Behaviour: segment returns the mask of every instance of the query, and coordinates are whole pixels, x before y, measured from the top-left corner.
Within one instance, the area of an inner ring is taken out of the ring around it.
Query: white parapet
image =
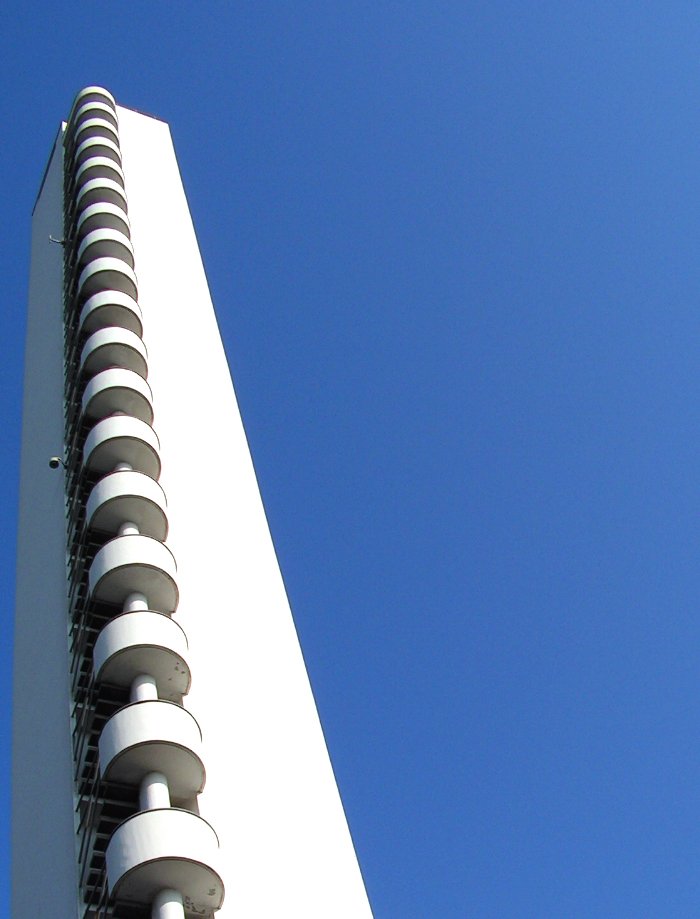
[[[106,850],[107,874],[111,895],[120,902],[150,905],[160,891],[166,888],[176,888],[182,893],[186,909],[191,914],[208,916],[223,904],[224,886],[218,867],[218,836],[207,821],[188,811],[171,808],[143,811],[133,816],[120,825],[111,837]]]
[[[86,265],[98,258],[106,257],[117,258],[125,262],[133,269],[134,265],[134,254],[130,239],[121,229],[101,228],[92,230],[83,237],[78,248],[77,258],[79,266]]]
[[[142,312],[136,300],[130,295],[118,290],[104,290],[91,296],[82,307],[80,318],[81,333],[89,334],[97,329],[110,326],[118,326],[129,329],[138,335],[142,335]]]
[[[147,597],[150,608],[165,613],[172,613],[177,607],[179,595],[176,579],[176,563],[170,550],[158,540],[143,535],[123,535],[110,540],[96,553],[89,571],[89,588],[91,597],[101,601],[121,605],[132,592],[142,593]]]
[[[94,155],[84,159],[75,171],[74,180],[74,186],[76,189],[81,187],[89,181],[98,178],[105,178],[116,182],[124,188],[124,176],[120,165],[109,156]]]
[[[101,115],[83,121],[74,132],[68,144],[68,149],[69,153],[78,148],[86,139],[101,138],[106,138],[117,144],[119,143],[119,138],[118,131],[108,119]]]
[[[177,703],[163,700],[133,702],[118,711],[106,722],[99,739],[99,758],[101,775],[108,780],[135,786],[149,773],[157,771],[166,776],[172,800],[185,800],[200,792],[205,785],[205,770],[201,756],[201,731],[194,717]]]
[[[84,184],[76,194],[76,207],[78,211],[94,204],[102,202],[115,204],[128,213],[128,206],[126,197],[123,187],[117,182],[108,178],[94,178]]]
[[[119,368],[110,368],[95,375],[87,384],[82,398],[82,412],[86,417],[94,419],[104,418],[117,412],[121,412],[150,424],[153,419],[152,393],[150,387],[141,375],[131,370]]]
[[[138,675],[147,672],[155,679],[159,698],[176,700],[188,692],[190,684],[190,671],[187,661],[187,639],[180,625],[167,615],[148,610],[140,610],[133,612],[126,612],[112,619],[101,631],[96,641],[93,656],[93,671],[98,682],[103,680],[127,688]]]
[[[95,118],[102,118],[111,124],[114,128],[118,128],[118,119],[114,106],[98,98],[80,100],[78,106],[72,110],[69,122],[74,131],[87,120]]]
[[[146,379],[148,373],[146,348],[140,337],[130,330],[115,326],[96,330],[86,341],[81,352],[80,369],[81,373],[91,376],[106,369],[117,367],[131,370]]]
[[[77,93],[72,105],[69,120],[72,119],[74,113],[83,105],[87,102],[95,101],[108,104],[116,113],[116,102],[114,97],[110,91],[103,87],[98,85],[91,85],[84,88]]]
[[[86,518],[87,526],[115,535],[124,521],[133,521],[141,534],[163,541],[167,536],[168,527],[166,509],[167,504],[164,492],[158,482],[143,473],[132,471],[118,471],[103,477],[98,481],[91,491],[86,504]]]
[[[142,472],[157,480],[160,473],[159,440],[153,428],[147,423],[129,415],[115,415],[106,418],[94,425],[87,436],[83,451],[83,463],[89,471],[105,473],[111,471],[120,463],[127,462],[134,470]]]
[[[89,233],[97,229],[113,229],[123,233],[130,239],[131,234],[130,225],[127,213],[120,205],[107,202],[98,202],[84,208],[80,213],[76,222],[76,234],[78,239],[82,239]]]
[[[82,141],[74,151],[73,156],[73,161],[76,166],[81,165],[86,159],[90,159],[94,156],[103,156],[110,159],[117,164],[121,164],[121,154],[118,145],[113,141],[103,138],[96,137]]]
[[[135,273],[129,264],[118,258],[108,257],[95,259],[85,266],[78,279],[78,294],[81,299],[87,299],[95,293],[110,289],[119,290],[135,298],[137,294],[137,281]]]

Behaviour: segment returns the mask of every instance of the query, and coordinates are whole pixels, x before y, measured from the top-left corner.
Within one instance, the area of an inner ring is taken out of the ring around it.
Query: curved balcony
[[[79,246],[77,256],[78,263],[81,267],[98,258],[115,258],[125,262],[133,269],[134,265],[134,257],[132,244],[128,236],[119,230],[109,229],[95,229],[85,235]]]
[[[146,379],[148,372],[146,347],[141,338],[133,332],[117,326],[96,330],[86,341],[81,352],[80,373],[92,376],[106,369],[118,367],[131,370]]]
[[[135,471],[139,471],[157,480],[160,474],[161,465],[159,456],[160,444],[155,431],[146,423],[136,418],[124,415],[117,415],[100,420],[88,433],[83,451],[83,463],[90,472],[107,473],[112,471],[119,462],[128,462]]]
[[[115,535],[123,522],[130,521],[136,524],[141,534],[163,541],[167,537],[168,527],[165,495],[161,487],[154,479],[140,472],[128,471],[119,471],[107,475],[98,481],[91,491],[86,504],[86,519],[88,527]]]
[[[121,166],[121,152],[118,144],[106,138],[97,137],[83,140],[73,152],[73,163],[75,167],[79,166],[86,160],[94,156],[106,157]]]
[[[109,104],[116,112],[116,102],[113,95],[109,91],[103,87],[95,85],[90,85],[79,91],[75,97],[73,103],[71,110],[71,114],[86,102],[97,101]]]
[[[76,150],[83,141],[94,138],[105,138],[110,140],[118,146],[119,142],[118,131],[109,120],[100,115],[83,121],[74,129],[71,146],[71,150]]]
[[[173,701],[177,701],[188,692],[191,680],[189,667],[186,661],[187,640],[184,632],[177,622],[164,614],[144,610],[123,613],[110,620],[98,635],[93,652],[93,670],[98,681],[103,681],[124,687],[129,687],[137,675],[147,673],[155,679],[159,698]]]
[[[206,821],[189,811],[170,808],[144,811],[136,814],[124,821],[113,834],[106,849],[107,876],[110,892],[117,903],[149,906],[161,889],[172,888],[182,892],[187,915],[208,916],[223,905],[224,885],[218,870],[218,838],[214,830]]]
[[[117,412],[132,416],[150,424],[153,419],[152,394],[148,383],[138,374],[130,370],[118,368],[113,368],[102,371],[89,380],[83,394],[82,411],[84,416],[91,419],[102,419]]]
[[[164,544],[148,536],[136,535],[117,536],[108,542],[97,552],[89,569],[89,590],[92,597],[100,601],[122,606],[127,596],[135,592],[144,593],[151,609],[170,614],[177,608],[179,593],[175,579],[176,565],[173,555]]]
[[[118,205],[101,202],[86,207],[79,215],[76,224],[77,237],[81,239],[93,231],[110,229],[122,233],[130,239],[131,235],[129,219],[125,211]]]
[[[73,181],[75,188],[80,188],[89,181],[95,179],[108,179],[117,182],[123,189],[124,185],[124,175],[120,165],[115,162],[112,158],[95,155],[84,160],[76,169]]]
[[[141,310],[135,299],[129,295],[119,290],[106,290],[93,295],[86,301],[81,310],[80,321],[81,332],[88,335],[100,328],[111,327],[119,327],[127,329],[141,337],[143,331]]]
[[[128,212],[128,206],[126,197],[123,187],[117,182],[108,178],[93,178],[83,184],[78,190],[76,196],[76,209],[79,211],[95,203],[110,203],[121,207],[123,211]]]
[[[107,290],[119,290],[135,299],[138,293],[136,276],[132,268],[125,262],[120,259],[109,257],[103,257],[92,260],[81,272],[78,282],[78,294],[81,299],[88,299],[91,295]]]
[[[159,700],[132,702],[115,713],[105,724],[99,737],[99,759],[101,776],[106,780],[137,786],[148,772],[159,772],[166,776],[171,800],[185,800],[202,791],[205,781],[205,771],[200,754],[201,732],[198,724],[190,712],[174,702]]]
[[[107,102],[101,99],[95,99],[89,100],[83,99],[78,106],[74,108],[69,120],[69,130],[74,131],[81,124],[89,119],[98,118],[103,118],[113,126],[116,131],[118,128],[118,121],[115,109]]]

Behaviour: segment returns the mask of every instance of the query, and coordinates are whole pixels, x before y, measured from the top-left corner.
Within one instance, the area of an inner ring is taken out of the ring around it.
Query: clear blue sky
[[[7,804],[10,630],[23,337],[31,208],[56,126],[82,84],[102,82],[124,103],[170,121],[273,533],[355,843],[377,919],[589,919],[593,917],[698,917],[700,907],[700,6],[687,2],[301,2],[24,3],[4,10],[0,40],[2,220],[2,499],[1,786]],[[7,863],[7,824],[2,822],[0,861]]]

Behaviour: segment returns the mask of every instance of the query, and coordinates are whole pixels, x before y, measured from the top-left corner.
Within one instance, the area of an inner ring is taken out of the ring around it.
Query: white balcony
[[[79,215],[76,226],[77,235],[80,240],[94,230],[111,229],[123,233],[126,237],[131,237],[130,223],[126,212],[118,205],[101,202],[86,207]]]
[[[188,811],[171,808],[143,811],[129,818],[117,828],[109,841],[106,852],[107,875],[110,892],[117,903],[150,905],[157,893],[166,888],[179,890],[184,898],[186,916],[207,916],[221,907],[224,896],[224,887],[218,868],[218,839],[214,830],[205,820]]]
[[[91,419],[102,419],[117,412],[127,414],[151,425],[153,418],[152,394],[148,384],[140,375],[130,370],[112,367],[97,374],[89,380],[83,393],[82,410],[84,417]]]
[[[77,149],[79,145],[88,139],[99,138],[105,138],[111,141],[118,146],[119,142],[118,132],[110,121],[101,116],[87,119],[78,125],[73,133],[72,144],[72,149]]]
[[[95,179],[109,179],[124,187],[124,175],[120,165],[115,162],[112,158],[95,155],[84,160],[77,168],[74,175],[74,183],[76,188],[80,188],[89,181]]]
[[[91,296],[82,307],[80,318],[81,333],[90,334],[100,328],[116,326],[128,329],[141,337],[143,331],[141,310],[135,299],[122,291],[116,290],[106,290]]]
[[[201,731],[192,714],[176,703],[162,700],[133,702],[115,713],[105,724],[99,737],[99,759],[101,776],[106,780],[137,786],[149,772],[160,772],[166,777],[171,801],[181,801],[190,799],[204,788],[205,772],[201,757]]]
[[[77,258],[79,266],[83,266],[96,259],[106,257],[118,259],[127,263],[132,270],[134,266],[134,257],[133,248],[129,237],[119,230],[102,228],[104,229],[95,229],[85,235],[80,244],[78,250]]]
[[[80,166],[85,160],[95,156],[100,156],[108,158],[117,164],[121,166],[121,153],[118,144],[106,138],[89,138],[81,142],[75,150],[73,154],[73,162],[75,167]]]
[[[88,581],[91,596],[100,601],[122,606],[127,597],[136,591],[147,598],[149,608],[163,613],[173,613],[177,607],[179,595],[176,579],[176,563],[170,550],[162,543],[150,537],[139,535],[123,535],[110,540],[97,552],[90,567]]]
[[[86,521],[89,528],[116,535],[123,522],[130,521],[137,525],[140,534],[163,541],[167,538],[168,524],[166,509],[166,497],[160,485],[152,478],[142,473],[133,471],[119,471],[107,475],[97,482],[91,491],[86,504]]]
[[[155,679],[159,698],[173,701],[177,701],[188,692],[190,685],[190,670],[186,661],[187,649],[187,640],[184,632],[177,622],[166,615],[151,611],[141,610],[134,612],[126,612],[113,618],[101,631],[95,644],[93,655],[93,668],[97,681],[104,681],[123,687],[129,687],[137,675],[147,673]]]
[[[128,212],[128,206],[126,197],[123,187],[117,182],[108,178],[93,178],[80,187],[76,194],[76,208],[79,212],[92,204],[102,202],[115,204],[121,207],[124,211]]]
[[[97,101],[110,105],[112,109],[116,111],[116,102],[113,95],[106,88],[95,85],[91,85],[84,88],[77,94],[73,102],[71,114],[87,102]]]
[[[95,99],[89,100],[83,99],[71,114],[69,122],[69,130],[74,130],[81,124],[89,119],[98,118],[103,118],[116,129],[118,129],[118,120],[114,107],[103,99]]]
[[[117,367],[131,370],[144,378],[148,375],[146,347],[141,338],[130,330],[116,326],[99,329],[90,335],[85,342],[81,353],[80,372],[91,377],[102,370]]]
[[[85,300],[94,294],[108,290],[118,290],[136,299],[138,293],[136,276],[132,268],[125,262],[120,259],[110,257],[96,258],[82,270],[78,282],[78,293],[80,298]]]
[[[126,462],[135,470],[143,473],[157,480],[160,474],[161,465],[159,456],[160,444],[155,431],[146,423],[136,418],[125,415],[117,415],[100,420],[89,432],[83,450],[83,463],[88,470],[99,473],[110,473],[119,463]]]

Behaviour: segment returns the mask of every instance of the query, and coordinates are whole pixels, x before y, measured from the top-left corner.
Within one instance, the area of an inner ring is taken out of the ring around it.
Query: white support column
[[[123,605],[123,612],[148,611],[148,601],[145,595],[139,592],[135,592],[128,595],[125,599]]]
[[[166,776],[158,772],[153,772],[147,774],[140,783],[139,801],[141,810],[150,810],[164,808],[169,808],[171,804],[168,784]]]
[[[131,685],[130,692],[130,701],[134,702],[151,701],[158,700],[158,692],[155,678],[148,674],[140,674],[134,678]]]
[[[177,890],[169,889],[163,889],[156,897],[153,902],[152,909],[152,919],[185,919],[185,915],[182,895]]]
[[[140,533],[139,527],[134,523],[130,521],[125,521],[127,522],[122,523],[118,531],[118,536],[139,535]]]

